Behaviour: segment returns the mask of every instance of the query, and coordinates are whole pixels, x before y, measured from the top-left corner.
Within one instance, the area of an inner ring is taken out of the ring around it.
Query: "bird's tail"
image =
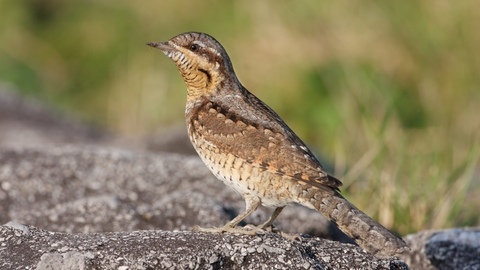
[[[350,237],[361,247],[378,258],[386,258],[396,256],[409,249],[404,241],[351,204],[336,191],[330,193],[323,190],[313,188],[309,188],[299,199],[298,203],[318,211],[337,226],[341,230]]]

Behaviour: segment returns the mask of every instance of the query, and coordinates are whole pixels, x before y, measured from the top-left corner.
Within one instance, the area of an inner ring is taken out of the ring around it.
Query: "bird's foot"
[[[277,233],[281,231],[276,227],[270,224],[271,225],[269,225],[262,224],[255,227],[259,230],[260,230],[268,232]]]
[[[256,235],[258,233],[263,233],[266,232],[262,229],[255,226],[246,225],[245,227],[231,227],[227,225],[224,226],[219,228],[218,227],[204,228],[197,225],[193,227],[193,231],[209,233],[225,233],[223,232],[234,234],[252,235]]]
[[[231,227],[227,225],[222,227],[218,227],[204,228],[197,225],[192,228],[193,231],[208,233],[219,233],[217,234],[226,233],[234,234],[249,235],[253,235],[270,233],[274,233],[292,241],[301,240],[302,238],[301,234],[295,233],[296,234],[291,234],[280,231],[279,229],[273,226],[268,226],[270,227],[265,228],[261,225],[257,226],[249,224],[243,227]]]
[[[292,241],[299,240],[303,239],[302,238],[301,234],[296,233],[292,234],[291,234],[284,232],[283,232],[279,229],[271,224],[263,224],[256,226],[256,229],[263,233],[268,232],[274,233],[279,235],[283,237]]]

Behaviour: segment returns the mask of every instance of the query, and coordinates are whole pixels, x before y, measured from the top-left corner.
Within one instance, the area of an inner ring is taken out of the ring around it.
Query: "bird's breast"
[[[189,136],[192,144],[202,160],[205,164],[216,177],[241,195],[256,196],[260,198],[263,205],[269,207],[280,207],[291,203],[292,191],[298,185],[287,179],[283,179],[277,175],[268,171],[264,168],[255,165],[243,158],[238,157],[231,153],[223,151],[213,142],[206,140],[202,134],[196,131],[193,125],[188,125]]]

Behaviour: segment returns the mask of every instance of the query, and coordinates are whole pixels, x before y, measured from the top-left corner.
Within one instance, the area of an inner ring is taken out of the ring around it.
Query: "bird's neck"
[[[199,71],[194,74],[196,75],[183,76],[187,87],[187,109],[186,114],[189,109],[202,104],[204,100],[213,100],[217,97],[220,97],[232,94],[239,91],[241,85],[236,76],[232,75],[226,76],[221,72],[213,71]]]

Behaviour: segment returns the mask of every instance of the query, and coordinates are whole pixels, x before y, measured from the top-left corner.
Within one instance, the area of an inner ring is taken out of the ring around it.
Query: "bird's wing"
[[[252,121],[252,116],[244,113],[253,111],[250,109],[246,110],[238,109],[242,106],[235,106],[235,110],[228,104],[221,104],[207,101],[192,112],[189,124],[201,134],[202,139],[215,145],[221,153],[229,153],[267,171],[310,185],[329,191],[336,190],[342,185],[340,181],[326,173],[319,162],[307,147],[279,117],[276,113],[258,99],[252,95],[258,104],[250,102],[245,103],[257,107],[252,110],[256,112],[255,121]],[[275,123],[274,126],[267,123]]]

